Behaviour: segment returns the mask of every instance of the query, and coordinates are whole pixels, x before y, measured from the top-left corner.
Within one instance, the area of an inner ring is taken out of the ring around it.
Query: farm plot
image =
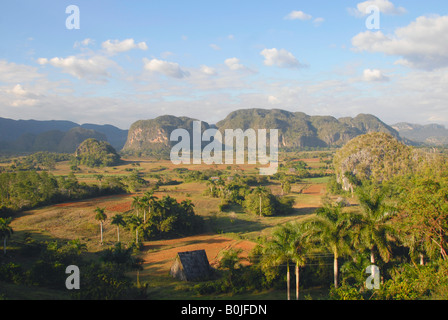
[[[155,241],[145,243],[144,252],[141,257],[144,261],[144,269],[140,274],[144,280],[145,275],[158,276],[164,276],[168,275],[171,266],[178,252],[192,251],[197,250],[205,250],[209,261],[212,267],[217,267],[219,260],[219,256],[220,252],[232,249],[242,249],[241,257],[247,257],[250,251],[254,248],[256,244],[250,241],[244,240],[237,240],[214,234],[201,235],[188,237],[179,239]]]

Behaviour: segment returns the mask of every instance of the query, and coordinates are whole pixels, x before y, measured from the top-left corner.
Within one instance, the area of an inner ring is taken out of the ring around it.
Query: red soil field
[[[247,257],[249,252],[254,248],[256,244],[252,242],[244,240],[236,240],[217,235],[200,235],[177,239],[161,241],[146,242],[144,250],[147,252],[143,254],[145,272],[147,270],[149,274],[167,275],[178,252],[192,251],[197,250],[205,250],[211,266],[216,268],[219,261],[219,252],[231,249],[242,249],[243,251],[240,257]]]
[[[302,192],[304,193],[302,194],[317,195],[321,195],[323,192],[323,188],[324,190],[325,186],[320,184],[316,184],[311,186]]]

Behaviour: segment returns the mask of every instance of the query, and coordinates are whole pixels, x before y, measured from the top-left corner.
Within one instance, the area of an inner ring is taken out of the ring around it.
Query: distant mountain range
[[[212,125],[202,121],[203,130],[209,127],[215,127],[223,132],[227,129],[279,129],[279,147],[293,149],[303,147],[336,147],[341,146],[356,136],[371,132],[386,132],[397,138],[401,139],[397,131],[389,126],[373,115],[361,114],[354,118],[347,117],[338,119],[330,116],[310,116],[300,112],[292,112],[276,109],[271,110],[259,109],[243,109],[232,112],[224,119]],[[154,151],[163,152],[169,151],[171,144],[169,137],[171,131],[175,128],[191,129],[191,124],[194,119],[185,117],[163,116],[155,119],[136,121],[129,130],[127,141],[122,151],[128,153],[154,154]]]
[[[423,125],[404,123],[399,123],[392,125],[387,125],[378,118],[369,114],[360,114],[355,117],[336,118],[331,116],[311,116],[301,112],[293,112],[277,109],[242,109],[230,113],[225,119],[213,124],[202,121],[202,130],[213,127],[223,132],[227,129],[279,129],[280,147],[292,149],[302,147],[340,147],[355,137],[370,132],[386,132],[407,144],[414,145],[448,145],[448,129],[439,124]],[[123,130],[111,125],[79,124],[69,121],[63,121],[53,120],[49,121],[0,119],[0,152],[29,152],[44,151],[73,153],[84,140],[91,138],[109,142],[117,151],[121,150],[128,153],[151,153],[168,150],[172,144],[169,139],[171,131],[178,128],[183,128],[191,131],[194,119],[186,117],[180,117],[165,115],[154,119],[138,121],[131,125],[130,130]]]
[[[121,150],[125,143],[127,138],[128,130],[123,130],[111,125],[106,125],[86,124],[80,125],[70,121],[64,121],[54,120],[48,121],[26,120],[16,120],[0,118],[0,151],[19,152],[30,152],[45,151],[65,153],[73,153],[80,144],[85,140],[89,138],[93,138],[103,141],[108,141],[116,150]]]
[[[393,128],[398,131],[401,137],[405,138],[420,144],[440,146],[443,145],[448,145],[448,129],[445,128],[445,126],[437,124],[422,125],[416,124],[412,124],[403,122],[392,125]]]

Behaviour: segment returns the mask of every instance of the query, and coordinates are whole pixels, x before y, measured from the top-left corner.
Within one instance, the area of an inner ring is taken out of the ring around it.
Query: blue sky
[[[373,113],[388,124],[404,121],[423,124],[435,122],[448,125],[448,4],[444,1],[411,1],[389,0],[347,1],[266,1],[199,1],[17,1],[0,3],[0,117],[44,120],[51,119],[70,120],[80,123],[109,123],[126,129],[137,119],[148,119],[165,114],[192,117],[213,123],[223,118],[231,111],[244,108],[274,108],[304,112],[311,115],[354,116],[360,113]],[[367,29],[365,8],[371,4],[379,9],[380,30]],[[79,9],[80,29],[66,29],[66,7],[75,4]]]

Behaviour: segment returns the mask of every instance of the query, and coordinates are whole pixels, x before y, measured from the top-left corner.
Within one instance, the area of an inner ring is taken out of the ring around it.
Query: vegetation
[[[0,175],[0,199],[1,203],[0,234],[4,249],[0,259],[0,284],[10,289],[0,292],[3,298],[15,298],[21,290],[32,296],[36,290],[65,299],[157,299],[190,298],[209,299],[224,298],[249,299],[262,297],[280,299],[414,299],[447,299],[448,172],[446,155],[442,149],[433,150],[417,149],[403,145],[390,135],[377,133],[360,136],[333,154],[329,151],[289,152],[282,158],[279,173],[269,177],[259,177],[257,166],[216,165],[204,167],[186,166],[181,168],[162,161],[130,159],[114,167],[89,167],[79,162],[78,171],[72,171],[70,160],[60,160],[53,169],[39,164],[46,160],[37,160],[27,171],[24,159],[2,164],[3,171]],[[194,283],[182,283],[168,277],[169,261],[178,251],[213,246],[208,257],[216,270],[214,279]],[[65,266],[75,264],[82,269],[81,290],[70,292],[65,289]],[[367,285],[367,267],[376,265],[380,273],[372,272],[372,278],[379,276],[379,290]],[[99,197],[122,192],[121,197]],[[71,201],[62,205],[42,207],[63,201]],[[41,154],[34,157],[40,159],[53,156]],[[47,169],[37,173],[37,166]],[[331,119],[313,119],[325,122]]]
[[[115,149],[108,143],[104,141],[99,141],[95,139],[87,139],[80,144],[75,153],[75,163],[78,164],[85,165],[89,167],[99,167],[114,166],[119,164],[120,158]]]
[[[101,190],[95,185],[89,185],[79,182],[75,175],[71,173],[66,176],[55,176],[45,171],[40,173],[33,171],[19,171],[17,172],[0,173],[0,212],[12,212],[36,207],[53,203],[58,203],[69,200],[81,199],[108,194],[114,194],[121,193],[126,191],[126,185],[120,181],[112,179],[104,181]]]

